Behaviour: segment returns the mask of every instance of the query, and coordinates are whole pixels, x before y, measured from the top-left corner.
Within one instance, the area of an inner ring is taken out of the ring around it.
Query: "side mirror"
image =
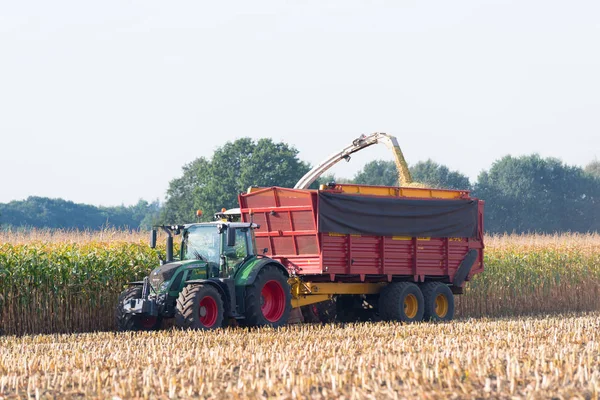
[[[233,229],[230,227],[228,227],[226,235],[227,235],[227,245],[228,247],[232,247],[235,246],[236,242],[236,234],[235,229]]]
[[[157,236],[157,231],[156,229],[152,229],[151,231],[150,240],[150,248],[154,249],[156,248]]]
[[[236,258],[237,254],[235,250],[236,249],[227,249],[224,254],[224,257],[231,258]]]

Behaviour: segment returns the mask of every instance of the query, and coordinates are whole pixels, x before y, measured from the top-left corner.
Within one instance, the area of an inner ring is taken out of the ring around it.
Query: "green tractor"
[[[191,329],[214,329],[236,323],[247,326],[267,326],[278,327],[288,322],[291,310],[291,293],[288,281],[289,275],[287,269],[280,263],[257,252],[253,232],[258,226],[252,223],[222,221],[158,227],[167,233],[166,259],[142,281],[131,282],[119,297],[116,313],[116,325],[119,330],[155,330],[161,327],[164,319],[173,319],[177,327]],[[181,247],[178,261],[173,258],[173,238],[181,234]],[[153,228],[151,236],[151,247],[156,248],[157,230]]]

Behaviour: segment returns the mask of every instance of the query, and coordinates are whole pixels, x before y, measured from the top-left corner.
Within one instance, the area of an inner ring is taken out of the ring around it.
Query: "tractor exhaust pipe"
[[[171,234],[169,233],[166,244],[166,262],[168,263],[173,261],[173,238]]]
[[[166,249],[166,258],[165,263],[168,263],[173,261],[173,246],[174,248],[173,241],[173,237],[171,229],[168,229],[171,227],[161,226],[162,230],[167,234]]]

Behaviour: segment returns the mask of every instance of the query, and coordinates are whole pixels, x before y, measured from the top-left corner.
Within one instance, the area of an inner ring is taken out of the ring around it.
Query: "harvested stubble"
[[[425,323],[412,325],[381,323],[337,325],[300,325],[281,329],[235,330],[201,332],[171,331],[126,334],[106,333],[13,337],[0,337],[0,396],[13,397],[37,396],[41,397],[132,398],[340,398],[516,398],[578,398],[597,399],[600,392],[600,313],[576,316],[568,315],[514,319],[460,321],[444,324]]]
[[[125,282],[141,278],[157,265],[156,255],[146,244],[146,234],[142,232],[114,231],[103,231],[94,236],[88,232],[65,232],[33,231],[26,233],[0,233],[4,244],[0,244],[0,332],[11,334],[65,332],[76,332],[113,329],[113,314],[117,297]],[[581,235],[568,234],[564,235],[516,235],[487,237],[485,272],[467,284],[466,294],[457,298],[457,317],[493,316],[595,310],[600,310],[600,234]]]

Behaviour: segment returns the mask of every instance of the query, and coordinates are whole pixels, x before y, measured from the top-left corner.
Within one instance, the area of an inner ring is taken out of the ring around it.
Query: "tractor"
[[[167,234],[166,259],[142,281],[131,282],[119,297],[116,313],[117,330],[159,330],[165,319],[174,319],[175,326],[188,329],[214,329],[228,325],[261,326],[279,327],[287,322],[291,311],[291,295],[287,269],[277,261],[265,256],[266,251],[257,251],[253,230],[259,228],[257,224],[246,222],[232,222],[222,220],[214,222],[155,227],[151,232],[150,246],[156,249],[157,229],[161,229]],[[173,254],[173,241],[175,236],[181,236],[179,260],[175,260]]]

